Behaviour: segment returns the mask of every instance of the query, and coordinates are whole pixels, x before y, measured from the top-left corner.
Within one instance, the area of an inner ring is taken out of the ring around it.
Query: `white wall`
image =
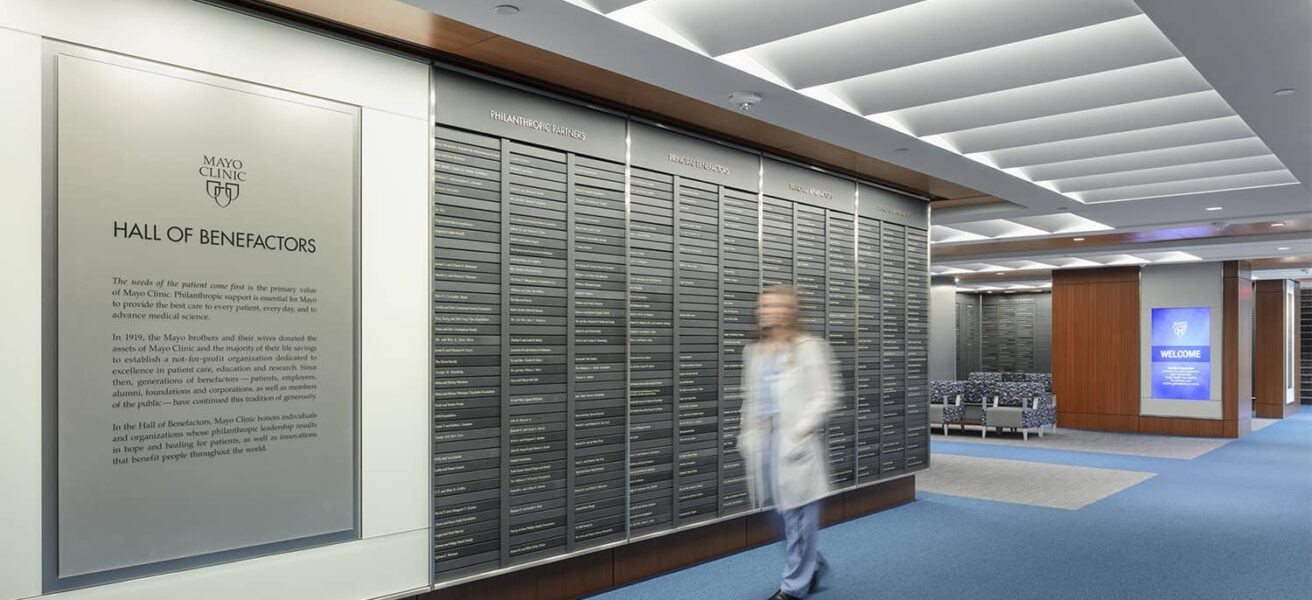
[[[956,295],[955,277],[947,276],[931,277],[930,296],[929,349],[929,380],[957,380]]]
[[[204,4],[183,0],[3,0],[0,22],[0,203],[0,256],[5,256],[0,311],[7,316],[4,336],[0,336],[0,377],[6,384],[3,398],[5,432],[0,439],[0,600],[41,597],[42,499],[41,343],[42,286],[41,77],[42,38],[60,40],[362,106],[362,295],[361,504],[363,540],[45,596],[71,600],[279,599],[298,598],[356,600],[427,588],[430,580],[427,357],[428,271],[428,220],[429,72],[425,65]]]

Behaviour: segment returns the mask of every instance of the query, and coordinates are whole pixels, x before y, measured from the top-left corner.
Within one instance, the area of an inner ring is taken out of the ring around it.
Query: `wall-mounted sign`
[[[1151,312],[1152,329],[1151,346],[1151,398],[1164,400],[1209,400],[1211,376],[1210,331],[1210,307],[1187,307],[1183,308],[1154,308]]]
[[[59,94],[49,100],[56,123],[57,186],[52,201],[57,213],[57,385],[53,391],[56,491],[48,501],[55,523],[46,580],[51,588],[74,587],[357,537],[356,330],[359,113],[357,108],[93,51],[52,52],[49,74]]]

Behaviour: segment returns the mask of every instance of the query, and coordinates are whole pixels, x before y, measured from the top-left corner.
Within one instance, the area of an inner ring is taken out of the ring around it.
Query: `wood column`
[[[1058,399],[1058,424],[1062,427],[1117,431],[1139,431],[1139,288],[1140,268],[1133,266],[1091,269],[1061,270],[1052,272],[1052,368],[1054,389]]]
[[[1286,390],[1285,385],[1286,349],[1292,346],[1295,370],[1299,365],[1298,345],[1286,325],[1286,316],[1291,307],[1290,291],[1294,292],[1292,299],[1297,320],[1298,287],[1290,280],[1266,280],[1256,282],[1255,306],[1256,310],[1255,353],[1253,364],[1254,374],[1254,407],[1258,418],[1284,418],[1298,411],[1299,403],[1285,404]],[[1294,375],[1295,399],[1298,395],[1298,376]]]

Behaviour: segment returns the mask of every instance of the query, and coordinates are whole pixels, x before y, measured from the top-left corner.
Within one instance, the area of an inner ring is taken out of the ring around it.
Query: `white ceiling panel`
[[[1039,215],[1011,219],[1018,223],[1055,234],[1077,233],[1108,230],[1113,228],[1101,223],[1078,215],[1068,213],[1059,213],[1047,215]]]
[[[1002,261],[997,264],[1007,267],[1014,270],[1040,270],[1057,268],[1057,266],[1049,263],[1030,260],[1022,260],[1018,261]]]
[[[1206,178],[1283,170],[1283,165],[1274,155],[1267,155],[1139,170],[1051,181],[1054,186],[1063,193],[1085,192],[1102,189],[1202,179]]]
[[[1043,230],[1002,219],[992,219],[954,225],[953,227],[959,230],[993,239],[999,239],[1021,237],[1040,236],[1049,233]]]
[[[966,154],[1033,145],[1164,126],[1233,116],[1233,110],[1213,91],[1204,91],[1055,115],[944,134],[944,138],[961,153]]]
[[[569,0],[577,4],[585,4],[590,6],[596,10],[603,13],[608,13],[637,4],[641,3],[645,0]]]
[[[890,116],[908,128],[913,134],[921,137],[1126,103],[1209,90],[1205,80],[1182,58],[1178,58],[1043,83],[892,112]]]
[[[931,242],[938,243],[943,243],[986,240],[990,238],[986,236],[940,225],[931,225],[929,235]]]
[[[1271,171],[1212,177],[1181,181],[1112,188],[1074,194],[1083,202],[1088,203],[1110,202],[1217,191],[1236,190],[1283,185],[1298,184],[1297,180],[1286,169]]]
[[[1179,57],[1179,53],[1156,29],[1146,17],[1139,15],[1062,33],[1022,41],[900,68],[875,73],[831,84],[827,86],[863,114],[875,114],[989,93]]]
[[[1174,147],[1030,166],[1020,169],[1025,176],[1036,182],[1048,182],[1091,175],[1106,174],[1152,168],[1212,162],[1230,159],[1266,155],[1270,150],[1256,137],[1237,139]]]
[[[823,2],[802,2],[795,0],[648,0],[642,7],[697,45],[710,56],[717,56],[858,19],[915,3],[921,0],[827,0]]]
[[[1036,165],[1192,145],[1231,139],[1252,138],[1253,134],[1238,116],[1123,132],[982,153],[981,154],[1000,168],[1026,167]]]
[[[797,88],[806,88],[1011,43],[1139,14],[1137,6],[1130,0],[928,0],[897,9],[787,38],[751,50],[752,56]],[[799,5],[814,7],[823,3],[798,1]]]

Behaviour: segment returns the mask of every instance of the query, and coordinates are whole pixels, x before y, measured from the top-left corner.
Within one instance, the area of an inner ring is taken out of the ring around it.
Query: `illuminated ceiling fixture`
[[[1008,174],[1075,201],[1098,203],[1298,184],[1287,168],[1136,4],[1128,0],[1044,0],[1044,10],[1033,10],[1033,0],[832,0],[825,2],[762,2],[758,0],[566,0],[682,48]],[[1273,90],[1279,97],[1294,93],[1293,87]],[[947,41],[925,45],[926,38]]]
[[[1186,252],[1176,251],[1167,251],[1169,252],[1147,253],[1140,253],[1135,255],[1152,263],[1192,262],[1195,261],[1201,261],[1202,258]]]
[[[953,275],[965,273],[972,273],[973,271],[956,267],[946,266],[937,266],[931,267],[931,271],[935,274],[942,275]]]
[[[1010,271],[1049,270],[1088,267],[1119,266],[1189,262],[1201,261],[1205,259],[1191,253],[1179,251],[1166,251],[1129,254],[1121,254],[1094,256],[1089,258],[1075,257],[1066,257],[1047,259],[1043,262],[1030,260],[1012,261],[1005,261],[997,263],[968,263],[951,266],[937,265],[938,269],[954,269],[963,272],[971,272],[983,274],[992,273],[1000,275]],[[1281,247],[1283,251],[1290,247]]]
[[[1044,236],[1109,230],[1114,229],[1105,224],[1081,216],[1068,213],[1049,214],[1007,219],[993,219],[944,225],[931,225],[930,232],[931,243],[947,243]]]
[[[1095,262],[1087,259],[1076,257],[1064,257],[1053,261],[1060,268],[1091,267],[1102,266],[1102,263]]]

